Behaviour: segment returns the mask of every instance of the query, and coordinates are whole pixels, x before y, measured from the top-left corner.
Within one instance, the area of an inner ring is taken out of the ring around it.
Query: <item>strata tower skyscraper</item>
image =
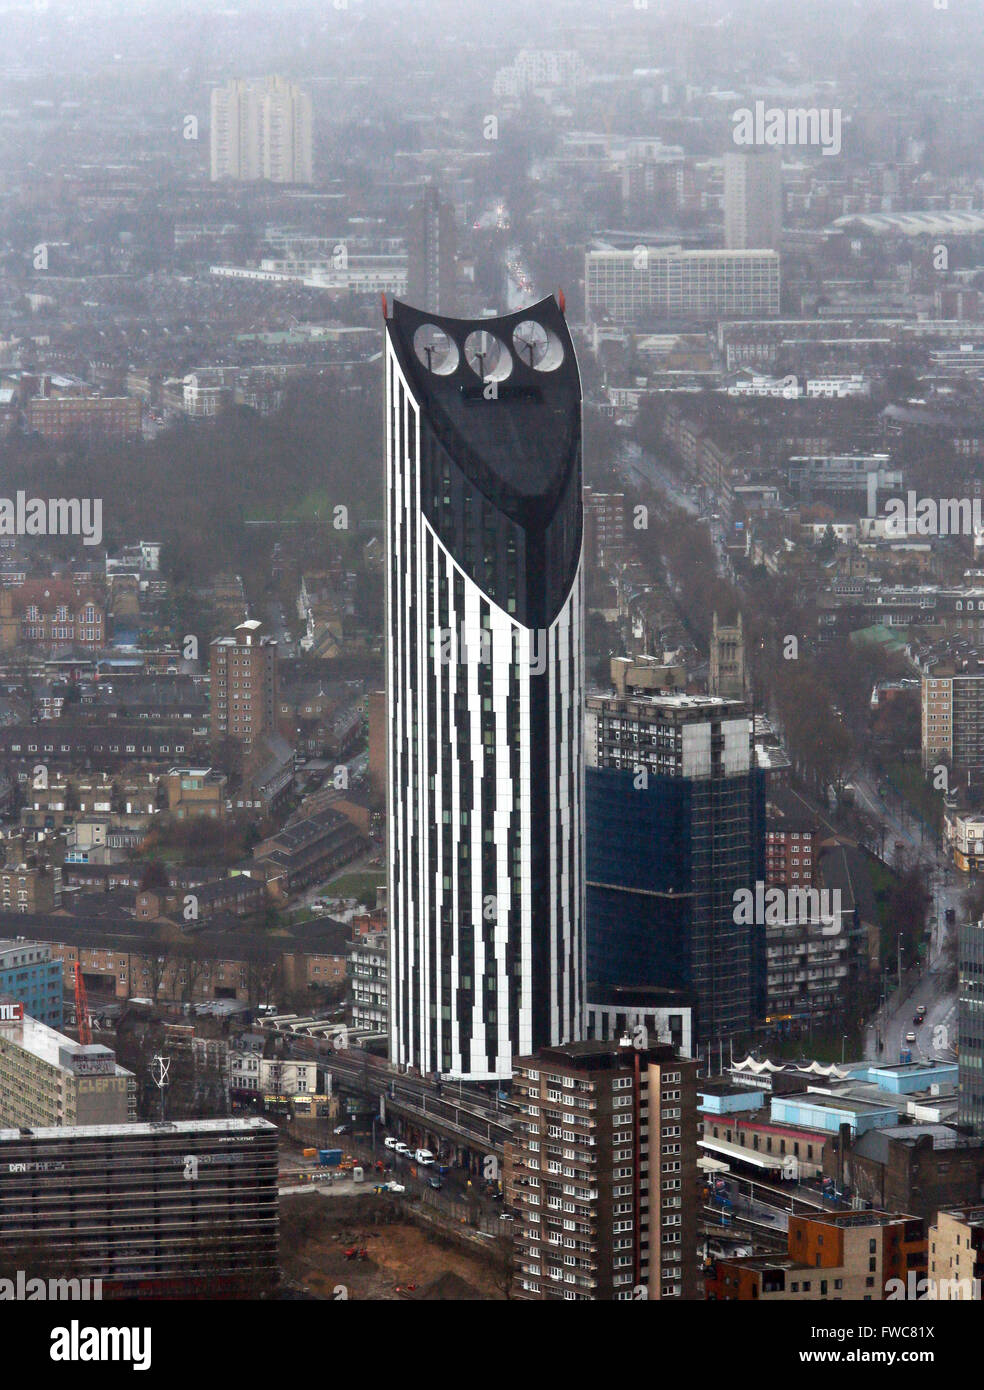
[[[582,493],[580,380],[562,308],[550,297],[515,314],[472,321],[433,316],[396,301],[386,324],[387,709],[391,1060],[433,1073],[478,1080],[512,1077],[512,1057],[581,1038],[584,995]]]

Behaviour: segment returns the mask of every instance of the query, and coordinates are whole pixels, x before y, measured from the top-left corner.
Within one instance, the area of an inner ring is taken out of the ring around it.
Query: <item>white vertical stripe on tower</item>
[[[551,1043],[558,1042],[561,1030],[559,1021],[557,939],[558,898],[557,893],[557,862],[558,850],[556,790],[560,757],[557,740],[556,703],[556,622],[546,633],[547,651],[547,670],[535,679],[546,679],[548,694],[548,728],[550,787],[548,826],[549,848],[548,866],[549,880],[549,897],[548,950],[550,980],[548,1033]]]
[[[495,853],[495,889],[497,908],[494,927],[496,996],[496,1023],[491,1035],[495,1039],[493,1065],[500,1073],[507,1056],[511,1064],[510,1036],[516,1036],[507,966],[507,944],[515,928],[515,920],[509,848],[512,795],[508,722],[508,697],[510,672],[514,658],[513,624],[497,608],[492,609],[492,703],[495,749],[494,790],[496,805],[493,822]]]
[[[521,905],[518,915],[520,971],[518,1037],[519,1055],[529,1055],[533,1049],[532,920],[532,872],[530,855],[531,837],[531,777],[529,752],[531,741],[531,665],[529,629],[516,625],[518,683],[520,703],[519,720],[520,743],[518,813],[521,874]]]
[[[448,690],[449,725],[447,762],[444,766],[444,774],[451,782],[451,830],[450,899],[453,941],[452,1000],[460,984],[461,972],[461,939],[459,902],[459,847],[461,836],[461,793],[460,770],[456,753],[458,732],[455,703],[457,688],[457,663],[452,660],[443,666],[441,678]],[[438,577],[438,587],[444,586],[447,596],[448,623],[452,636],[451,654],[453,658],[460,631],[461,616],[457,610],[454,589],[454,567],[449,553],[434,534],[434,547],[439,559],[435,572]],[[444,1061],[447,1069],[460,1075],[463,1069],[463,1043],[462,1020],[457,1010],[451,1008],[451,1056]],[[439,743],[437,757],[439,763],[444,756],[444,750]]]
[[[386,775],[387,840],[388,850],[387,873],[387,894],[390,985],[389,989],[388,1026],[390,1058],[395,1061],[402,1060],[400,1017],[397,986],[399,962],[399,946],[395,930],[396,921],[393,868],[395,864],[396,820],[399,813],[399,799],[392,794],[396,784],[393,729],[394,669],[394,653],[395,637],[387,622],[394,609],[392,571],[393,555],[398,556],[395,535],[394,501],[392,495],[394,479],[391,439],[392,435],[393,383],[394,364],[391,345],[387,336],[385,361],[384,442],[386,470],[385,488],[386,546],[386,612],[387,616],[386,655],[386,694],[385,698],[387,758]]]
[[[474,583],[464,577],[464,648],[458,652],[464,668],[467,707],[469,713],[470,743],[474,796],[474,808],[469,818],[468,835],[471,876],[470,910],[474,931],[474,996],[471,1027],[471,1069],[481,1074],[488,1066],[489,1043],[483,1006],[484,998],[483,984],[488,966],[484,936],[484,901],[486,887],[481,874],[482,829],[485,794],[485,754],[481,730],[481,695],[478,682],[482,654],[481,635],[480,591]]]

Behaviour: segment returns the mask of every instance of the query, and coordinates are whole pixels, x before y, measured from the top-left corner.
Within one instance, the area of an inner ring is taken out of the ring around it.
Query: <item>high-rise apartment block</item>
[[[592,319],[607,318],[616,323],[645,323],[664,318],[712,319],[724,316],[774,315],[780,311],[780,256],[773,250],[689,250],[678,247],[640,246],[627,250],[603,249],[587,251],[585,259],[585,289],[587,316]]]
[[[475,1080],[512,1077],[512,1057],[581,1037],[584,1017],[582,908],[583,694],[581,391],[573,347],[562,311],[552,298],[510,316],[467,321],[427,315],[398,301],[386,323],[386,399],[388,791],[391,1061]]]
[[[562,87],[569,91],[582,84],[586,77],[586,69],[581,54],[574,49],[560,50],[524,49],[519,52],[512,64],[496,71],[493,83],[495,97],[516,98],[527,92],[543,88]]]
[[[310,183],[312,179],[312,108],[309,94],[281,77],[273,76],[257,81],[235,79],[211,92],[211,177],[213,181],[228,179],[239,181],[265,180],[277,183]]]
[[[931,666],[923,676],[921,690],[922,758],[923,770],[927,772],[940,763],[957,773],[957,780],[964,781],[968,775],[977,782],[984,776],[984,664],[972,659],[964,662],[946,661]]]
[[[724,211],[725,247],[729,250],[779,249],[782,235],[782,175],[781,156],[773,150],[752,149],[726,153],[724,160]]]
[[[456,225],[453,205],[443,200],[436,185],[428,185],[417,202],[409,209],[407,242],[408,258],[407,299],[417,307],[430,313],[449,315],[455,312],[456,242]]]
[[[514,1089],[525,1115],[506,1179],[510,1204],[518,1214],[515,1235],[515,1297],[528,1300],[679,1300],[697,1297],[694,1251],[697,1239],[696,1062],[681,1060],[669,1046],[634,1046],[588,1042],[542,1050],[537,1056],[518,1058]]]
[[[588,998],[617,986],[660,986],[684,991],[696,1004],[698,1041],[748,1033],[764,1009],[764,927],[736,910],[736,895],[764,878],[764,781],[753,760],[751,719],[743,703],[710,696],[660,695],[647,698],[589,697],[586,703],[587,922]]]
[[[585,560],[593,568],[614,569],[622,562],[625,552],[625,493],[598,492],[587,486],[583,489],[584,499]]]
[[[210,645],[210,736],[213,744],[229,737],[241,743],[246,754],[251,752],[256,741],[262,734],[275,732],[278,695],[278,654],[276,641],[260,632],[262,625],[258,620],[246,620],[236,627],[233,635],[214,639]]]

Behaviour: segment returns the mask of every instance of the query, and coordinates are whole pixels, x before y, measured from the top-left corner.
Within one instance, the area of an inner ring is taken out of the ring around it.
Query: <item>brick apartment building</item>
[[[225,738],[235,739],[243,745],[244,753],[249,754],[259,736],[276,731],[279,701],[277,642],[260,632],[262,625],[258,620],[247,620],[237,625],[233,635],[214,639],[210,645],[210,734],[213,744]]]
[[[787,888],[811,887],[815,885],[818,853],[818,826],[816,818],[797,796],[784,787],[778,787],[769,791],[766,810],[766,885]]]
[[[34,913],[52,912],[61,906],[62,896],[62,872],[60,867],[34,862],[26,862],[16,858],[5,863],[0,871],[0,910],[5,912]]]
[[[515,1232],[515,1297],[525,1300],[631,1300],[641,1285],[650,1299],[691,1299],[698,1296],[692,1255],[697,1239],[696,1182],[696,1062],[683,1060],[667,1045],[638,1049],[611,1043],[581,1041],[516,1060],[515,1090],[526,1116],[521,1135],[508,1153],[506,1199],[518,1216]]]
[[[278,832],[254,847],[253,858],[256,870],[264,875],[272,897],[288,898],[312,885],[328,878],[331,872],[354,858],[364,849],[366,841],[352,822],[334,809],[328,808],[313,815],[294,818]]]
[[[25,412],[26,428],[52,441],[61,441],[76,437],[99,438],[122,441],[135,439],[140,435],[142,420],[142,402],[135,397],[63,396],[59,397],[36,397],[28,402]]]
[[[238,917],[246,917],[263,912],[267,902],[265,883],[246,874],[240,873],[189,888],[156,892],[148,889],[136,893],[135,915],[138,920],[152,921],[164,917],[177,921],[193,921],[206,922],[222,914],[229,913]]]
[[[625,557],[625,493],[602,493],[585,486],[583,490],[585,552],[585,563],[593,569],[617,567]]]

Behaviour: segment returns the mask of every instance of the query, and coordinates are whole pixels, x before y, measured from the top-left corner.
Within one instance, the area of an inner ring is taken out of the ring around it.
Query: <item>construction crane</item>
[[[92,1033],[86,993],[80,962],[76,961],[74,968],[76,1019],[80,1044],[89,1045],[92,1041]]]

